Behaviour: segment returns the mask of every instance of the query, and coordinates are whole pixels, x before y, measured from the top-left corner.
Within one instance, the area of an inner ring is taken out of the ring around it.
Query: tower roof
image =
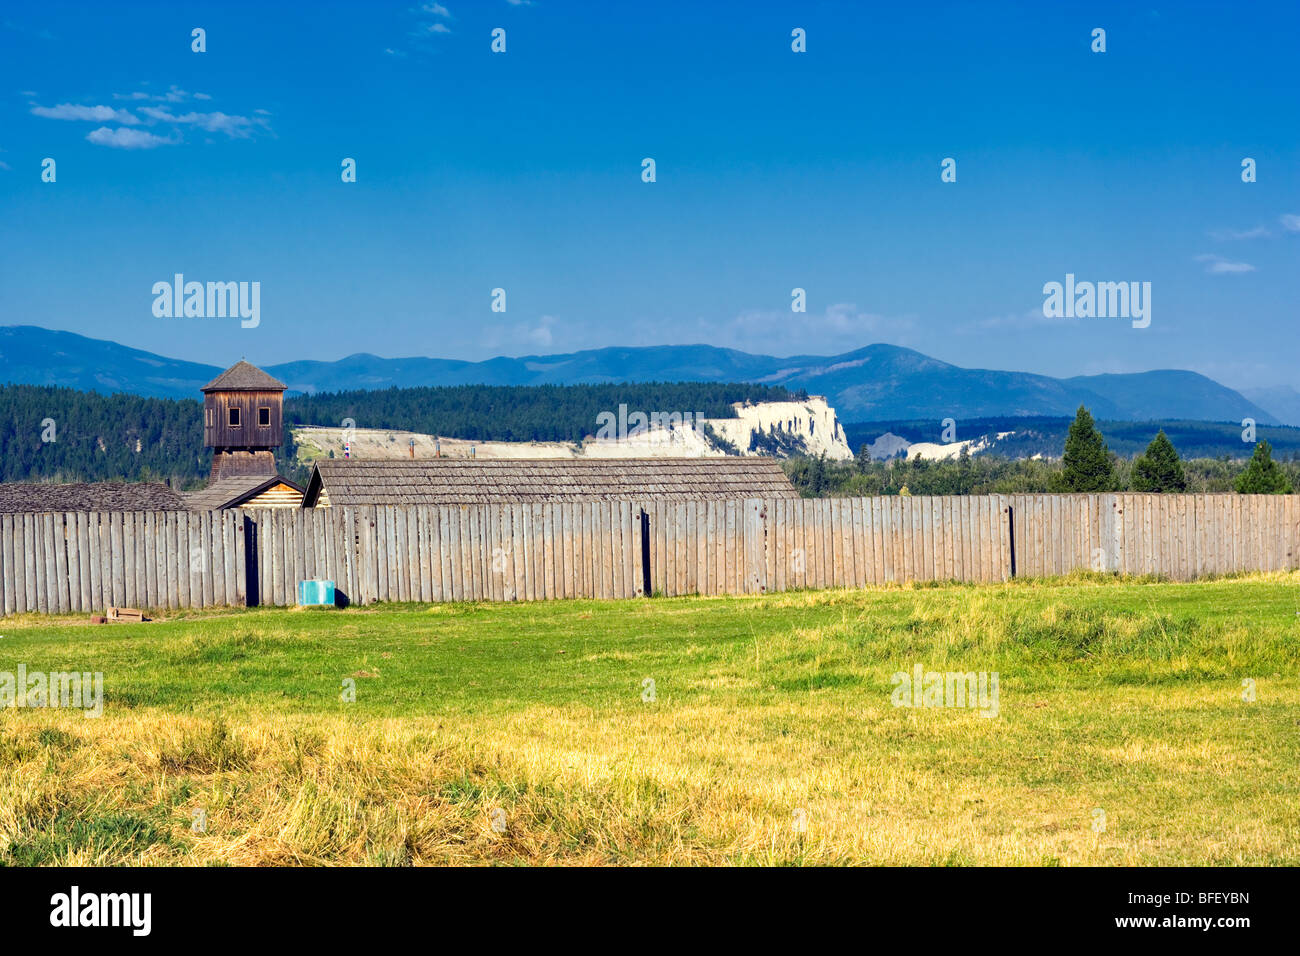
[[[202,392],[225,390],[248,391],[267,391],[276,390],[283,391],[287,389],[286,385],[244,360],[241,360],[201,388]]]

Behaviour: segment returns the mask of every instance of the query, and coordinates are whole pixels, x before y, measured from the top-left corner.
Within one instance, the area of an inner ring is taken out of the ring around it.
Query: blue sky
[[[1296,357],[1300,291],[1300,83],[1294,63],[1300,3],[1154,4],[586,3],[447,0],[437,3],[16,4],[0,6],[0,322],[63,329],[212,364],[336,358],[353,352],[481,358],[617,345],[708,343],[773,354],[831,354],[877,342],[905,345],[957,364],[1067,374],[1180,367],[1198,370],[1234,387],[1300,383]],[[1042,286],[1069,273],[1083,280],[1152,282],[1152,325],[1142,330],[1121,319],[1044,320]],[[180,272],[197,281],[260,281],[261,325],[243,330],[236,319],[154,318],[152,284]],[[807,289],[808,313],[790,313],[791,288]],[[342,158],[357,159],[357,183],[340,182]],[[957,183],[939,181],[944,157],[957,159]],[[1257,160],[1258,182],[1241,182],[1242,158]],[[191,28],[206,29],[207,52],[191,52]],[[507,312],[491,312],[491,289],[506,289]],[[657,182],[641,182],[642,158],[655,158]],[[807,31],[807,53],[791,52],[793,28]],[[43,158],[57,160],[57,182],[41,182]],[[506,53],[491,53],[491,30],[506,30]],[[1091,52],[1094,27],[1106,29],[1106,53]]]

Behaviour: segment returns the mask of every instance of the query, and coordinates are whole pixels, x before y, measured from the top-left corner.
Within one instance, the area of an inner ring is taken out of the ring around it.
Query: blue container
[[[331,580],[306,580],[299,582],[298,591],[298,602],[300,606],[334,606],[336,602],[335,591],[335,582]]]

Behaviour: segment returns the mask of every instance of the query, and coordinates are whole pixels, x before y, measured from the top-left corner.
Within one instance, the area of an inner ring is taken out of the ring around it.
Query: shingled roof
[[[302,489],[296,484],[277,475],[237,476],[219,479],[208,484],[205,488],[184,494],[183,499],[190,510],[199,511],[221,510],[237,506],[256,496],[268,488],[281,484],[288,485],[300,493]]]
[[[636,459],[535,459],[317,460],[303,500],[304,507],[314,507],[323,490],[330,506],[421,504],[428,505],[622,500],[635,501],[725,499],[753,497],[794,498],[799,496],[775,460],[757,457],[726,457],[720,458]]]
[[[119,511],[180,511],[187,509],[181,496],[162,483],[137,483],[103,482],[99,483],[0,483],[0,513]]]
[[[215,390],[261,391],[286,390],[287,386],[246,361],[241,360],[200,389],[204,393]]]

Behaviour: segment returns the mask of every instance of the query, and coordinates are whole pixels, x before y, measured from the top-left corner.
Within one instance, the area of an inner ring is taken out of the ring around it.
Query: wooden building
[[[182,497],[165,484],[136,482],[54,483],[15,483],[0,483],[0,514],[59,512],[133,512],[184,511],[187,507]]]
[[[228,477],[212,481],[203,489],[182,495],[189,509],[195,511],[225,510],[231,508],[298,508],[301,503],[303,491],[298,485],[277,475],[269,476]]]
[[[527,459],[317,460],[302,500],[303,508],[363,505],[435,505],[551,502],[692,500],[799,497],[776,460],[757,457],[728,457],[720,458],[604,459]]]
[[[202,388],[204,395],[204,446],[214,449],[210,481],[215,482],[225,478],[258,476],[271,477],[276,475],[274,452],[284,441],[283,418],[283,393],[288,386],[242,359]]]

